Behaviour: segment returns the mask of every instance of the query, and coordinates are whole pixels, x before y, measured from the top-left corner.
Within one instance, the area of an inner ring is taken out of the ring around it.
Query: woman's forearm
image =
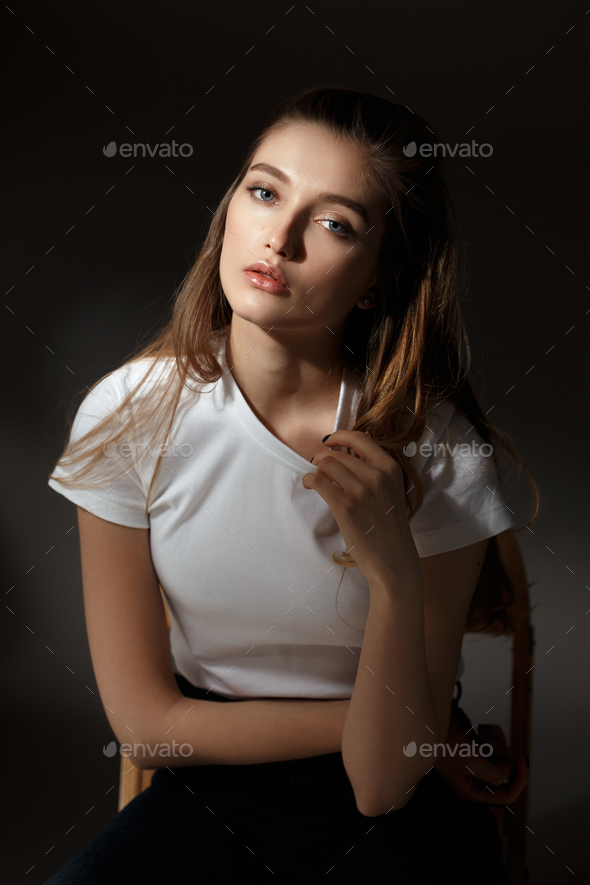
[[[342,742],[343,763],[354,790],[359,810],[367,816],[375,816],[405,805],[413,796],[413,789],[432,766],[432,760],[419,754],[405,756],[403,748],[415,741],[418,746],[425,741],[435,743],[443,740],[432,699],[427,667],[424,631],[424,604],[422,584],[394,586],[393,581],[390,586],[371,587],[371,596],[356,680],[343,731]]]
[[[141,744],[129,755],[132,762],[142,768],[179,767],[210,764],[237,765],[281,761],[340,752],[343,728],[350,700],[271,699],[266,698],[227,703],[182,697],[175,701],[156,722],[143,726],[144,750]],[[170,748],[170,755],[166,755],[166,747]]]

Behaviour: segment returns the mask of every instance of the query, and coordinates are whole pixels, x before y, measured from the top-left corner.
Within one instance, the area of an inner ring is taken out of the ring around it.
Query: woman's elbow
[[[385,799],[381,799],[377,801],[373,800],[362,799],[355,794],[357,809],[363,816],[370,817],[377,817],[395,810],[399,810],[406,806],[410,800],[414,791],[413,787],[410,787],[407,792],[401,790]]]

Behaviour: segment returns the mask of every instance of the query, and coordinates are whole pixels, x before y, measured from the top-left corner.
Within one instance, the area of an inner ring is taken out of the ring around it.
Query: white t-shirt
[[[225,354],[226,331],[215,334],[224,373],[216,383],[185,385],[176,411],[170,447],[154,483],[148,516],[145,510],[147,492],[158,454],[154,445],[136,469],[127,455],[130,471],[99,489],[70,489],[51,478],[49,486],[106,521],[150,530],[152,560],[167,603],[171,622],[170,645],[174,669],[193,684],[228,697],[348,698],[352,695],[369,605],[369,586],[359,568],[340,568],[330,560],[333,550],[341,556],[346,547],[332,511],[318,493],[301,485],[302,476],[318,469],[276,437],[256,418],[229,370]],[[514,526],[502,496],[492,458],[478,454],[429,454],[419,446],[447,439],[439,414],[451,419],[449,447],[481,439],[459,413],[448,400],[437,407],[414,456],[424,483],[424,504],[410,525],[421,558],[468,545]],[[145,373],[150,361],[142,361],[114,370],[84,399],[75,418],[71,438],[76,440],[120,401]],[[353,427],[360,390],[351,384],[344,369],[335,425],[325,433]],[[165,372],[175,365],[168,359],[160,369]],[[54,473],[60,477],[67,473],[59,464]],[[461,658],[457,678],[464,671]],[[344,570],[336,604],[336,592]],[[124,458],[118,451],[110,457]]]

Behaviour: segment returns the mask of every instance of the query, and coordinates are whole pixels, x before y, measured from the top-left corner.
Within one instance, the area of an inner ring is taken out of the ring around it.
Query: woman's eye
[[[271,195],[271,198],[275,196],[273,192],[267,188],[260,186],[251,186],[246,189],[251,192],[261,191],[266,194]],[[262,202],[270,202],[273,200],[263,199],[265,198],[253,197]]]
[[[246,186],[246,191],[250,192],[251,197],[256,201],[269,203],[272,202],[276,195],[270,189],[260,185],[252,185],[250,186]],[[324,219],[319,222],[324,225],[324,223],[338,226],[341,230],[334,230],[330,228],[325,228],[337,236],[342,237],[348,236],[352,233],[352,229],[346,225],[333,219]],[[260,197],[255,195],[256,190],[271,197],[267,200],[264,196]]]
[[[332,219],[322,219],[321,223],[327,222],[325,223],[336,225],[340,227],[340,230],[335,230],[328,228],[331,232],[340,235],[348,235],[351,229],[342,223]]]

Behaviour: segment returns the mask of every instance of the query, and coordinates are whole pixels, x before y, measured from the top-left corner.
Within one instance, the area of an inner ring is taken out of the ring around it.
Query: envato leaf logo
[[[403,747],[403,752],[405,756],[410,757],[416,755],[417,749],[417,745],[414,740],[407,745]]]
[[[117,746],[115,741],[111,741],[106,747],[103,747],[103,754],[108,757],[114,756],[117,752]]]
[[[407,457],[412,457],[416,455],[417,449],[417,442],[413,441],[403,447],[403,454]]]
[[[112,157],[116,154],[117,150],[116,141],[111,141],[107,146],[103,148],[103,153],[108,157]]]
[[[412,157],[416,155],[417,151],[417,145],[415,141],[413,141],[407,145],[403,146],[403,152],[406,157]]]

